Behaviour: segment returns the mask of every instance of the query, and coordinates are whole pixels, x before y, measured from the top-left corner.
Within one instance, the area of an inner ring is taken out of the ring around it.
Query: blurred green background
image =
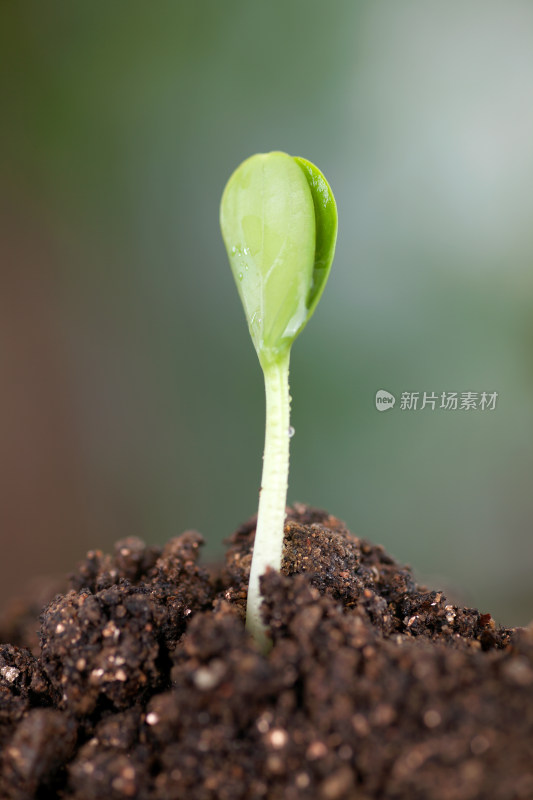
[[[446,588],[453,598],[492,613],[501,624],[526,624],[533,616],[532,476],[533,472],[533,5],[528,2],[396,2],[209,0],[200,2],[3,3],[0,12],[1,115],[0,430],[0,591],[3,599],[23,590],[27,576],[68,572],[89,548],[110,548],[116,539],[131,534],[159,543],[191,526],[206,535],[208,560],[222,556],[224,538],[256,509],[263,441],[264,407],[262,379],[219,233],[218,206],[224,183],[241,160],[255,152],[281,149],[319,164],[335,192],[340,218],[336,260],[320,308],[292,352],[293,427],[289,498],[329,509],[360,535],[383,544],[434,588]],[[378,391],[497,391],[495,411],[375,411],[374,395]]]

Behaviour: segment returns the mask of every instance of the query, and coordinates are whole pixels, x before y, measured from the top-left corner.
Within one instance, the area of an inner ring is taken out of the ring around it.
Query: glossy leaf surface
[[[285,354],[312,314],[325,285],[333,257],[336,236],[337,218],[335,202],[329,186],[318,169],[308,161],[279,152],[253,155],[242,163],[230,178],[223,194],[220,217],[222,232],[232,270],[244,308],[251,336],[262,365],[276,361]]]

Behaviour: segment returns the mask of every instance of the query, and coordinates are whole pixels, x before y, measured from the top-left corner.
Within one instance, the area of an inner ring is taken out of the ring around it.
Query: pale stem
[[[285,510],[288,486],[290,405],[289,388],[289,352],[280,361],[264,367],[266,402],[266,426],[261,487],[256,531],[248,590],[246,627],[265,651],[269,648],[270,641],[266,634],[266,627],[260,617],[261,596],[259,580],[269,567],[279,571],[281,567],[284,532]]]

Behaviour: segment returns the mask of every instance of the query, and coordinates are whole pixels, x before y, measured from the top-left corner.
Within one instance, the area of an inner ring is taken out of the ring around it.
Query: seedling
[[[253,155],[243,162],[230,177],[222,197],[220,215],[222,234],[251,335],[264,375],[266,399],[266,434],[259,506],[247,602],[247,627],[264,650],[268,649],[269,640],[260,616],[261,601],[259,579],[269,567],[281,569],[286,500],[288,484],[290,427],[289,363],[291,346],[312,315],[324,289],[334,255],[337,229],[337,214],[335,201],[329,185],[317,167],[306,160],[279,152]]]

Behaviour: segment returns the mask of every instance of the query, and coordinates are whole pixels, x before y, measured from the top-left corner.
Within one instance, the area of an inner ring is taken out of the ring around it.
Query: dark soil
[[[533,629],[497,629],[490,615],[450,605],[442,593],[416,586],[409,569],[399,565],[381,548],[352,536],[338,519],[299,505],[288,516],[283,573],[269,572],[263,580],[265,618],[272,632],[273,649],[263,657],[245,632],[243,618],[255,520],[233,534],[224,569],[211,575],[197,563],[202,536],[189,531],[159,550],[132,538],[118,543],[112,556],[93,551],[70,580],[70,590],[56,596],[42,612],[38,645],[32,606],[4,621],[2,635],[13,642],[0,647],[0,798],[7,800],[30,798],[68,798],[74,800],[206,800],[283,799],[508,800],[533,798]]]

